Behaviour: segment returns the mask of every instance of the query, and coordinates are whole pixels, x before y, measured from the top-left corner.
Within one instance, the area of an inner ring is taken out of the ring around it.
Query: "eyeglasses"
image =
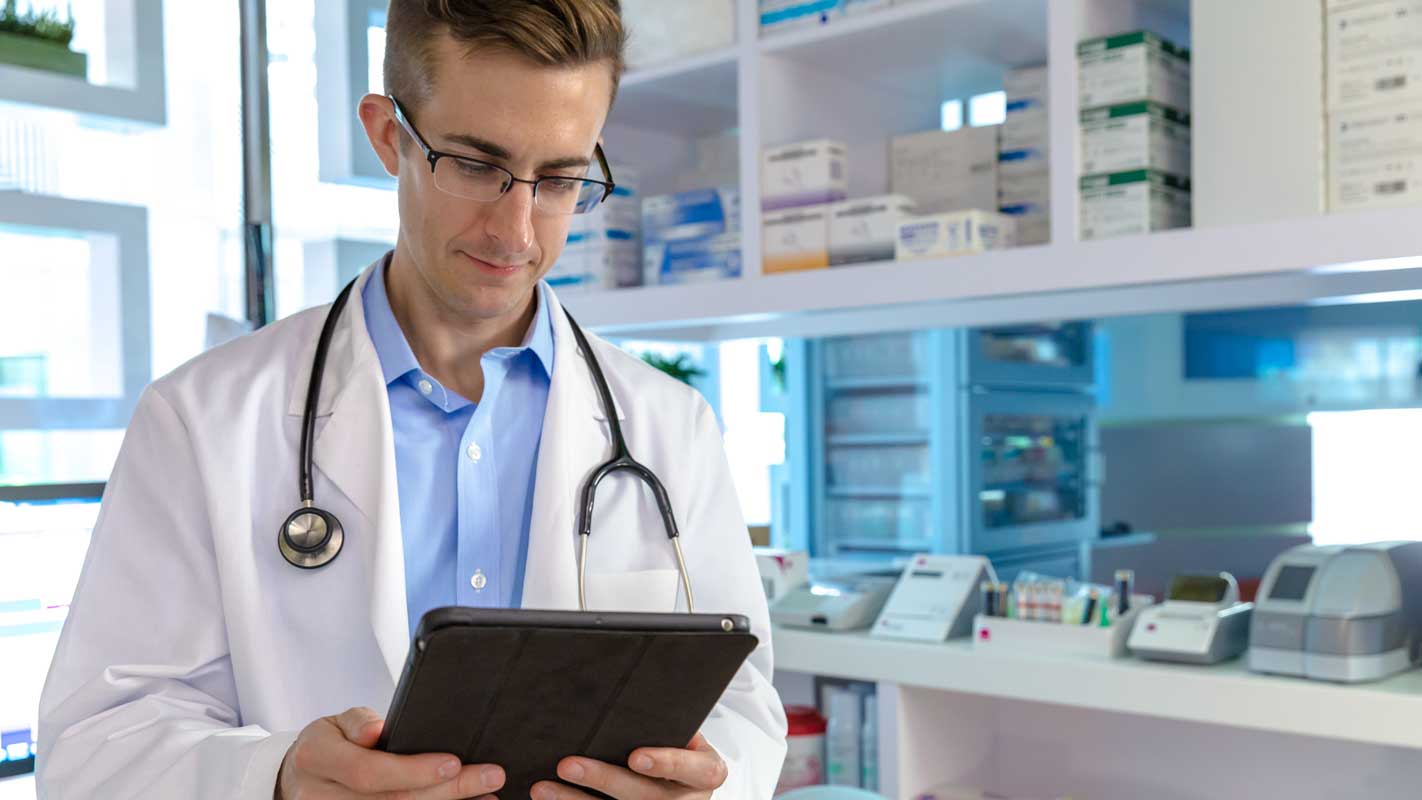
[[[552,215],[582,214],[591,211],[611,195],[615,187],[608,164],[600,144],[595,147],[594,155],[607,181],[569,176],[543,176],[530,180],[518,178],[502,166],[480,160],[432,149],[411,122],[400,103],[392,95],[386,95],[392,102],[397,120],[420,147],[431,168],[435,186],[449,195],[481,202],[492,202],[506,193],[517,183],[529,184],[532,188],[535,207],[541,212]]]

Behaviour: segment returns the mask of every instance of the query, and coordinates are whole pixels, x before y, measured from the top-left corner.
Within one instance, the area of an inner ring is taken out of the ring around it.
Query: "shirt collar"
[[[362,299],[368,330],[382,368],[383,378],[387,386],[414,371],[420,371],[421,367],[393,313],[385,286],[385,273],[390,257],[388,253],[380,262],[364,289]],[[532,352],[550,379],[553,373],[554,343],[549,290],[545,282],[540,281],[536,288],[537,308],[534,318],[518,348],[498,348],[494,351],[512,355],[526,350]]]

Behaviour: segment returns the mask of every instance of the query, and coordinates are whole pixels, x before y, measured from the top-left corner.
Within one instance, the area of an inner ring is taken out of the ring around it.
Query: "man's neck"
[[[518,313],[487,319],[471,319],[458,315],[436,296],[411,264],[403,263],[398,248],[385,271],[385,287],[392,311],[421,368],[446,387],[475,403],[481,400],[484,381],[481,360],[485,353],[499,347],[516,347],[522,344],[537,311],[537,291],[532,292]]]

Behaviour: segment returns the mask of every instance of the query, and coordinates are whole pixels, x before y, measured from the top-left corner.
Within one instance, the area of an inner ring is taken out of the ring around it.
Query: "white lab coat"
[[[198,357],[150,386],[139,401],[108,486],[81,579],[40,703],[38,785],[41,798],[231,798],[270,800],[280,762],[300,729],[319,717],[362,705],[386,712],[410,642],[391,420],[387,392],[358,296],[370,269],[361,277],[334,333],[321,394],[314,454],[316,504],[338,515],[347,534],[343,553],[321,571],[303,571],[285,563],[276,546],[279,525],[299,506],[298,449],[306,386],[325,307],[308,310]],[[678,521],[698,611],[746,614],[760,642],[702,728],[729,766],[730,777],[717,798],[770,798],[784,756],[785,717],[771,682],[772,662],[767,609],[714,416],[700,395],[596,337],[590,337],[611,387],[630,451],[664,480]],[[587,473],[610,456],[610,436],[590,371],[555,299],[555,359],[538,459],[523,600],[527,608],[576,609],[576,493]],[[599,491],[588,564],[588,601],[593,609],[669,611],[682,607],[674,555],[649,492],[625,474],[606,480]]]

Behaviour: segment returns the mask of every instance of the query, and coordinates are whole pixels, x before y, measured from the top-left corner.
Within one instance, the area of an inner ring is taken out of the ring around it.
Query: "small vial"
[[[980,612],[984,615],[990,617],[994,617],[998,616],[996,589],[994,585],[988,581],[984,581],[980,583]]]
[[[1123,569],[1115,571],[1116,618],[1120,618],[1130,611],[1131,604],[1131,597],[1133,592],[1134,574],[1133,570]]]

